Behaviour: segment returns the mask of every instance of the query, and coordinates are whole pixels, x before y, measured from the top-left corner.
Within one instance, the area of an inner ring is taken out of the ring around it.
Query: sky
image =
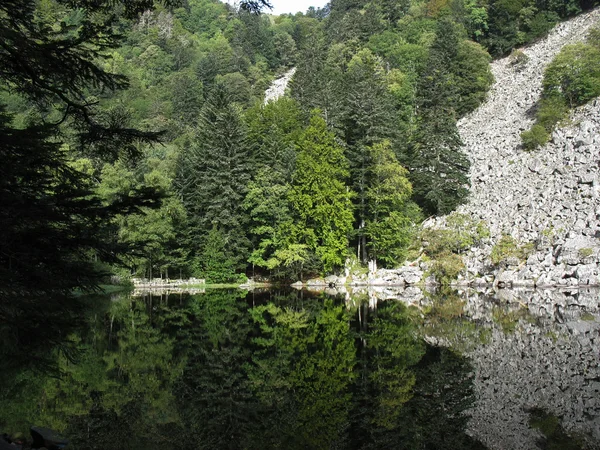
[[[277,15],[285,13],[289,13],[304,12],[311,6],[318,7],[323,7],[329,0],[271,0],[271,3],[274,7],[272,13],[273,14]]]
[[[310,6],[314,6],[316,8],[325,6],[330,0],[269,0],[273,6],[273,10],[269,11],[268,9],[265,9],[264,12],[270,14],[278,15],[286,13],[292,13],[301,12],[305,13]],[[234,0],[224,0],[230,3],[234,3]]]

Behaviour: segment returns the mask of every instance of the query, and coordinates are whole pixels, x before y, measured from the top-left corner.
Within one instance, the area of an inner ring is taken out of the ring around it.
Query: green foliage
[[[551,96],[555,94],[561,95],[571,108],[575,106],[583,104],[600,95],[600,49],[589,44],[579,43],[564,47],[545,70],[543,83],[545,96]]]
[[[518,245],[516,241],[512,236],[508,235],[503,235],[499,241],[495,244],[490,255],[491,262],[497,265],[509,258],[518,258],[519,254],[518,249]]]
[[[245,267],[249,243],[245,230],[247,216],[241,205],[246,194],[250,177],[249,151],[247,137],[247,130],[238,107],[223,88],[218,86],[214,90],[203,108],[195,142],[181,154],[177,167],[176,185],[187,211],[190,221],[188,229],[188,244],[197,255],[204,244],[204,238],[215,225],[224,236],[236,270]]]
[[[326,270],[341,266],[345,258],[349,234],[352,228],[351,196],[343,181],[348,176],[347,163],[342,150],[336,143],[334,135],[328,131],[324,121],[316,111],[311,118],[310,124],[301,137],[299,143],[300,152],[297,159],[297,167],[289,197],[294,213],[298,218],[301,231],[304,236],[299,243],[306,244],[318,256]]]
[[[477,43],[466,40],[462,40],[459,44],[454,68],[452,69],[457,98],[455,109],[457,115],[461,117],[474,110],[485,100],[487,92],[492,85],[494,80],[489,65],[491,61],[491,57],[483,47]]]
[[[511,260],[522,261],[526,259],[534,248],[532,244],[519,245],[513,237],[505,234],[501,238],[493,247],[490,256],[492,263],[496,265],[505,264],[511,262]]]
[[[85,3],[76,11],[64,0],[29,3],[12,0],[3,7],[7,31],[17,24],[21,32],[2,34],[14,52],[4,52],[0,101],[6,105],[11,129],[30,129],[30,124],[59,123],[44,135],[64,144],[55,149],[61,155],[48,164],[62,174],[61,163],[83,174],[74,185],[87,189],[86,202],[95,191],[105,204],[101,221],[114,229],[94,233],[107,243],[135,247],[128,258],[131,272],[150,276],[199,271],[207,237],[215,225],[223,235],[236,272],[248,271],[247,263],[274,276],[284,277],[340,267],[349,246],[355,246],[362,261],[376,257],[382,265],[393,266],[405,259],[421,209],[427,214],[448,214],[467,198],[469,161],[462,152],[455,121],[479,106],[492,82],[488,51],[496,55],[544,34],[553,23],[588,6],[576,1],[542,4],[527,0],[394,2],[389,0],[335,1],[329,9],[278,17],[253,14],[267,2],[242,2],[240,9],[211,0],[192,0],[179,4],[152,5],[148,0],[120,3],[110,12],[106,2]],[[593,32],[583,50],[573,50],[548,69],[546,93],[539,106],[537,128],[523,134],[526,147],[533,147],[547,138],[571,105],[596,95],[598,38]],[[306,211],[329,200],[306,199],[321,189],[293,197],[299,190],[296,176],[307,170],[302,148],[307,139],[303,130],[311,110],[318,108],[348,163],[334,178],[353,191],[351,209],[340,193],[338,218],[332,204],[310,217]],[[273,78],[294,65],[299,66],[290,88],[294,100],[285,98],[262,106],[263,93]],[[130,208],[133,196],[149,196],[152,189],[165,197],[161,208]],[[67,53],[29,51],[28,43],[42,46],[46,42],[64,42]],[[147,144],[159,135],[139,130],[160,130],[168,151],[158,156]],[[114,248],[83,252],[90,258],[115,255]],[[109,202],[121,204],[120,214],[108,212]],[[315,216],[331,216],[330,223]]]
[[[389,140],[369,147],[369,158],[371,162],[371,167],[368,175],[370,180],[366,191],[367,217],[365,233],[368,239],[368,246],[371,259],[380,260],[385,266],[393,266],[403,262],[406,256],[406,251],[412,240],[414,232],[414,224],[419,218],[412,215],[407,205],[412,192],[412,188],[408,179],[408,171],[399,164],[396,157],[392,151]]]
[[[296,145],[302,132],[304,121],[304,116],[297,102],[292,99],[284,97],[264,105],[257,104],[245,112],[245,117],[248,128],[249,141],[255,166],[269,168],[273,173],[280,174],[284,181],[290,181],[295,168],[296,150]]]
[[[544,73],[542,100],[536,113],[536,122],[532,129],[521,134],[524,148],[531,150],[543,145],[547,142],[554,127],[568,116],[569,109],[583,104],[600,95],[600,47],[596,44],[598,32],[593,30],[588,38],[588,42],[569,45],[562,48],[560,52],[547,67]]]
[[[435,276],[436,280],[441,284],[446,285],[457,279],[459,275],[465,271],[466,266],[465,266],[461,256],[453,253],[444,252],[437,255],[431,266],[430,270],[431,274]]]
[[[517,68],[520,68],[526,65],[530,59],[522,50],[518,49],[513,49],[510,54],[509,59],[510,57],[510,65],[511,65]]]
[[[439,22],[435,40],[431,47],[427,66],[423,75],[419,81],[419,115],[417,119],[417,128],[406,159],[407,165],[411,170],[411,177],[416,201],[427,214],[447,214],[453,210],[467,198],[469,181],[467,176],[470,164],[468,159],[460,148],[462,144],[456,126],[456,105],[457,86],[453,81],[452,69],[457,58],[460,35],[458,28],[447,20]]]
[[[238,281],[239,279],[235,272],[236,266],[236,255],[231,254],[225,235],[214,225],[204,239],[204,245],[198,257],[198,263],[200,267],[199,274],[209,283],[217,284]]]
[[[447,217],[446,228],[440,229],[425,228],[421,233],[421,239],[425,248],[426,255],[432,259],[431,272],[440,284],[448,284],[457,278],[459,274],[465,270],[465,266],[460,255],[473,246],[479,244],[490,237],[489,230],[482,221],[477,221],[464,214],[453,213]]]
[[[558,95],[550,95],[548,96],[543,96],[540,102],[539,108],[536,113],[536,124],[540,125],[550,134],[554,127],[567,117],[568,113],[568,107],[563,98]]]
[[[522,144],[524,149],[529,150],[533,150],[544,145],[548,142],[550,136],[546,130],[542,125],[537,124],[532,126],[531,130],[525,131],[521,133]]]
[[[589,5],[581,1],[573,1],[540,3],[529,0],[496,0],[487,4],[487,29],[477,37],[478,41],[483,43],[492,55],[497,56],[507,54],[517,46],[525,44],[545,35],[560,19],[576,14]]]
[[[476,220],[464,214],[454,213],[447,217],[446,224],[446,228],[440,229],[426,229],[422,231],[421,238],[426,244],[426,252],[429,256],[436,257],[436,255],[444,253],[462,253],[472,247],[479,244],[484,240],[490,238],[490,233],[484,222]]]

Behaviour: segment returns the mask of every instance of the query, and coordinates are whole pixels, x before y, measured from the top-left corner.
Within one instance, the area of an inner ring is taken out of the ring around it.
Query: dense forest
[[[128,1],[10,0],[0,4],[0,150],[2,157],[0,184],[0,277],[13,291],[41,297],[91,288],[109,274],[146,277],[201,277],[213,282],[233,281],[251,273],[286,279],[339,270],[346,264],[376,260],[380,266],[394,267],[407,259],[419,223],[427,216],[450,213],[467,198],[469,162],[463,153],[455,122],[481,104],[492,82],[489,61],[542,36],[558,21],[595,5],[592,0],[371,0],[334,0],[324,8],[291,15],[271,16],[266,1],[244,2],[234,7],[215,0]],[[264,104],[264,93],[271,81],[296,66],[288,97]]]

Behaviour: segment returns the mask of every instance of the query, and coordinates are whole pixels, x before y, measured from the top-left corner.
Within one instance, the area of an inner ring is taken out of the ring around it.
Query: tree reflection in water
[[[87,329],[70,329],[65,337],[78,350],[76,364],[62,352],[50,353],[59,371],[41,376],[30,366],[6,374],[0,396],[0,427],[7,432],[25,431],[31,423],[54,428],[70,438],[74,449],[162,449],[177,445],[211,449],[390,449],[478,449],[483,447],[464,433],[468,417],[465,412],[473,401],[470,362],[449,350],[427,346],[419,336],[423,314],[396,301],[383,302],[371,311],[365,302],[348,309],[341,299],[295,292],[255,295],[221,290],[195,296],[152,297],[105,302],[103,311],[90,311]]]

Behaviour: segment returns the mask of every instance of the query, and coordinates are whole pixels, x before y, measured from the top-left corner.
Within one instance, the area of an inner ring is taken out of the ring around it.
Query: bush
[[[559,95],[549,95],[542,98],[539,108],[536,115],[537,122],[536,123],[540,125],[549,133],[553,130],[555,126],[568,117],[569,108],[563,97]]]
[[[446,229],[429,229],[423,230],[421,237],[426,243],[426,253],[433,258],[442,253],[462,253],[490,236],[489,230],[484,222],[476,220],[465,214],[453,213],[446,218]]]
[[[600,95],[600,49],[589,44],[580,43],[572,45],[565,46],[545,70],[543,83],[545,97],[554,94],[562,96],[570,107],[581,105]]]
[[[514,67],[518,68],[522,68],[523,66],[527,64],[530,58],[521,50],[515,49],[513,49],[509,57],[509,64]]]
[[[499,265],[503,263],[507,263],[512,259],[523,261],[531,254],[535,247],[533,243],[527,243],[520,246],[512,236],[508,235],[504,235],[492,249],[490,256],[491,261],[495,265]]]
[[[490,256],[491,261],[495,266],[503,262],[512,257],[517,257],[518,253],[518,248],[517,243],[515,239],[508,235],[503,235],[499,242],[493,247]]]
[[[525,131],[521,133],[522,144],[524,149],[529,150],[533,150],[539,147],[544,145],[548,142],[549,138],[549,134],[543,126],[536,124],[529,131]]]
[[[431,272],[441,284],[447,284],[456,279],[461,272],[465,270],[465,266],[459,254],[478,244],[490,236],[489,230],[483,221],[478,221],[465,214],[453,213],[446,218],[446,229],[427,229],[423,231],[421,237],[425,244],[425,253],[434,260],[431,268]]]
[[[600,28],[594,28],[589,31],[586,41],[587,44],[591,46],[596,48],[600,48]]]
[[[587,43],[579,43],[565,46],[548,66],[544,74],[542,99],[536,115],[536,123],[531,130],[523,132],[521,136],[524,148],[530,150],[534,149],[546,143],[552,130],[568,115],[569,108],[581,105],[600,95],[600,30],[594,29],[588,35]]]
[[[437,256],[431,267],[430,273],[435,276],[435,277],[438,282],[444,285],[450,284],[452,281],[457,279],[459,274],[465,270],[465,266],[461,256],[453,253],[445,252]]]

